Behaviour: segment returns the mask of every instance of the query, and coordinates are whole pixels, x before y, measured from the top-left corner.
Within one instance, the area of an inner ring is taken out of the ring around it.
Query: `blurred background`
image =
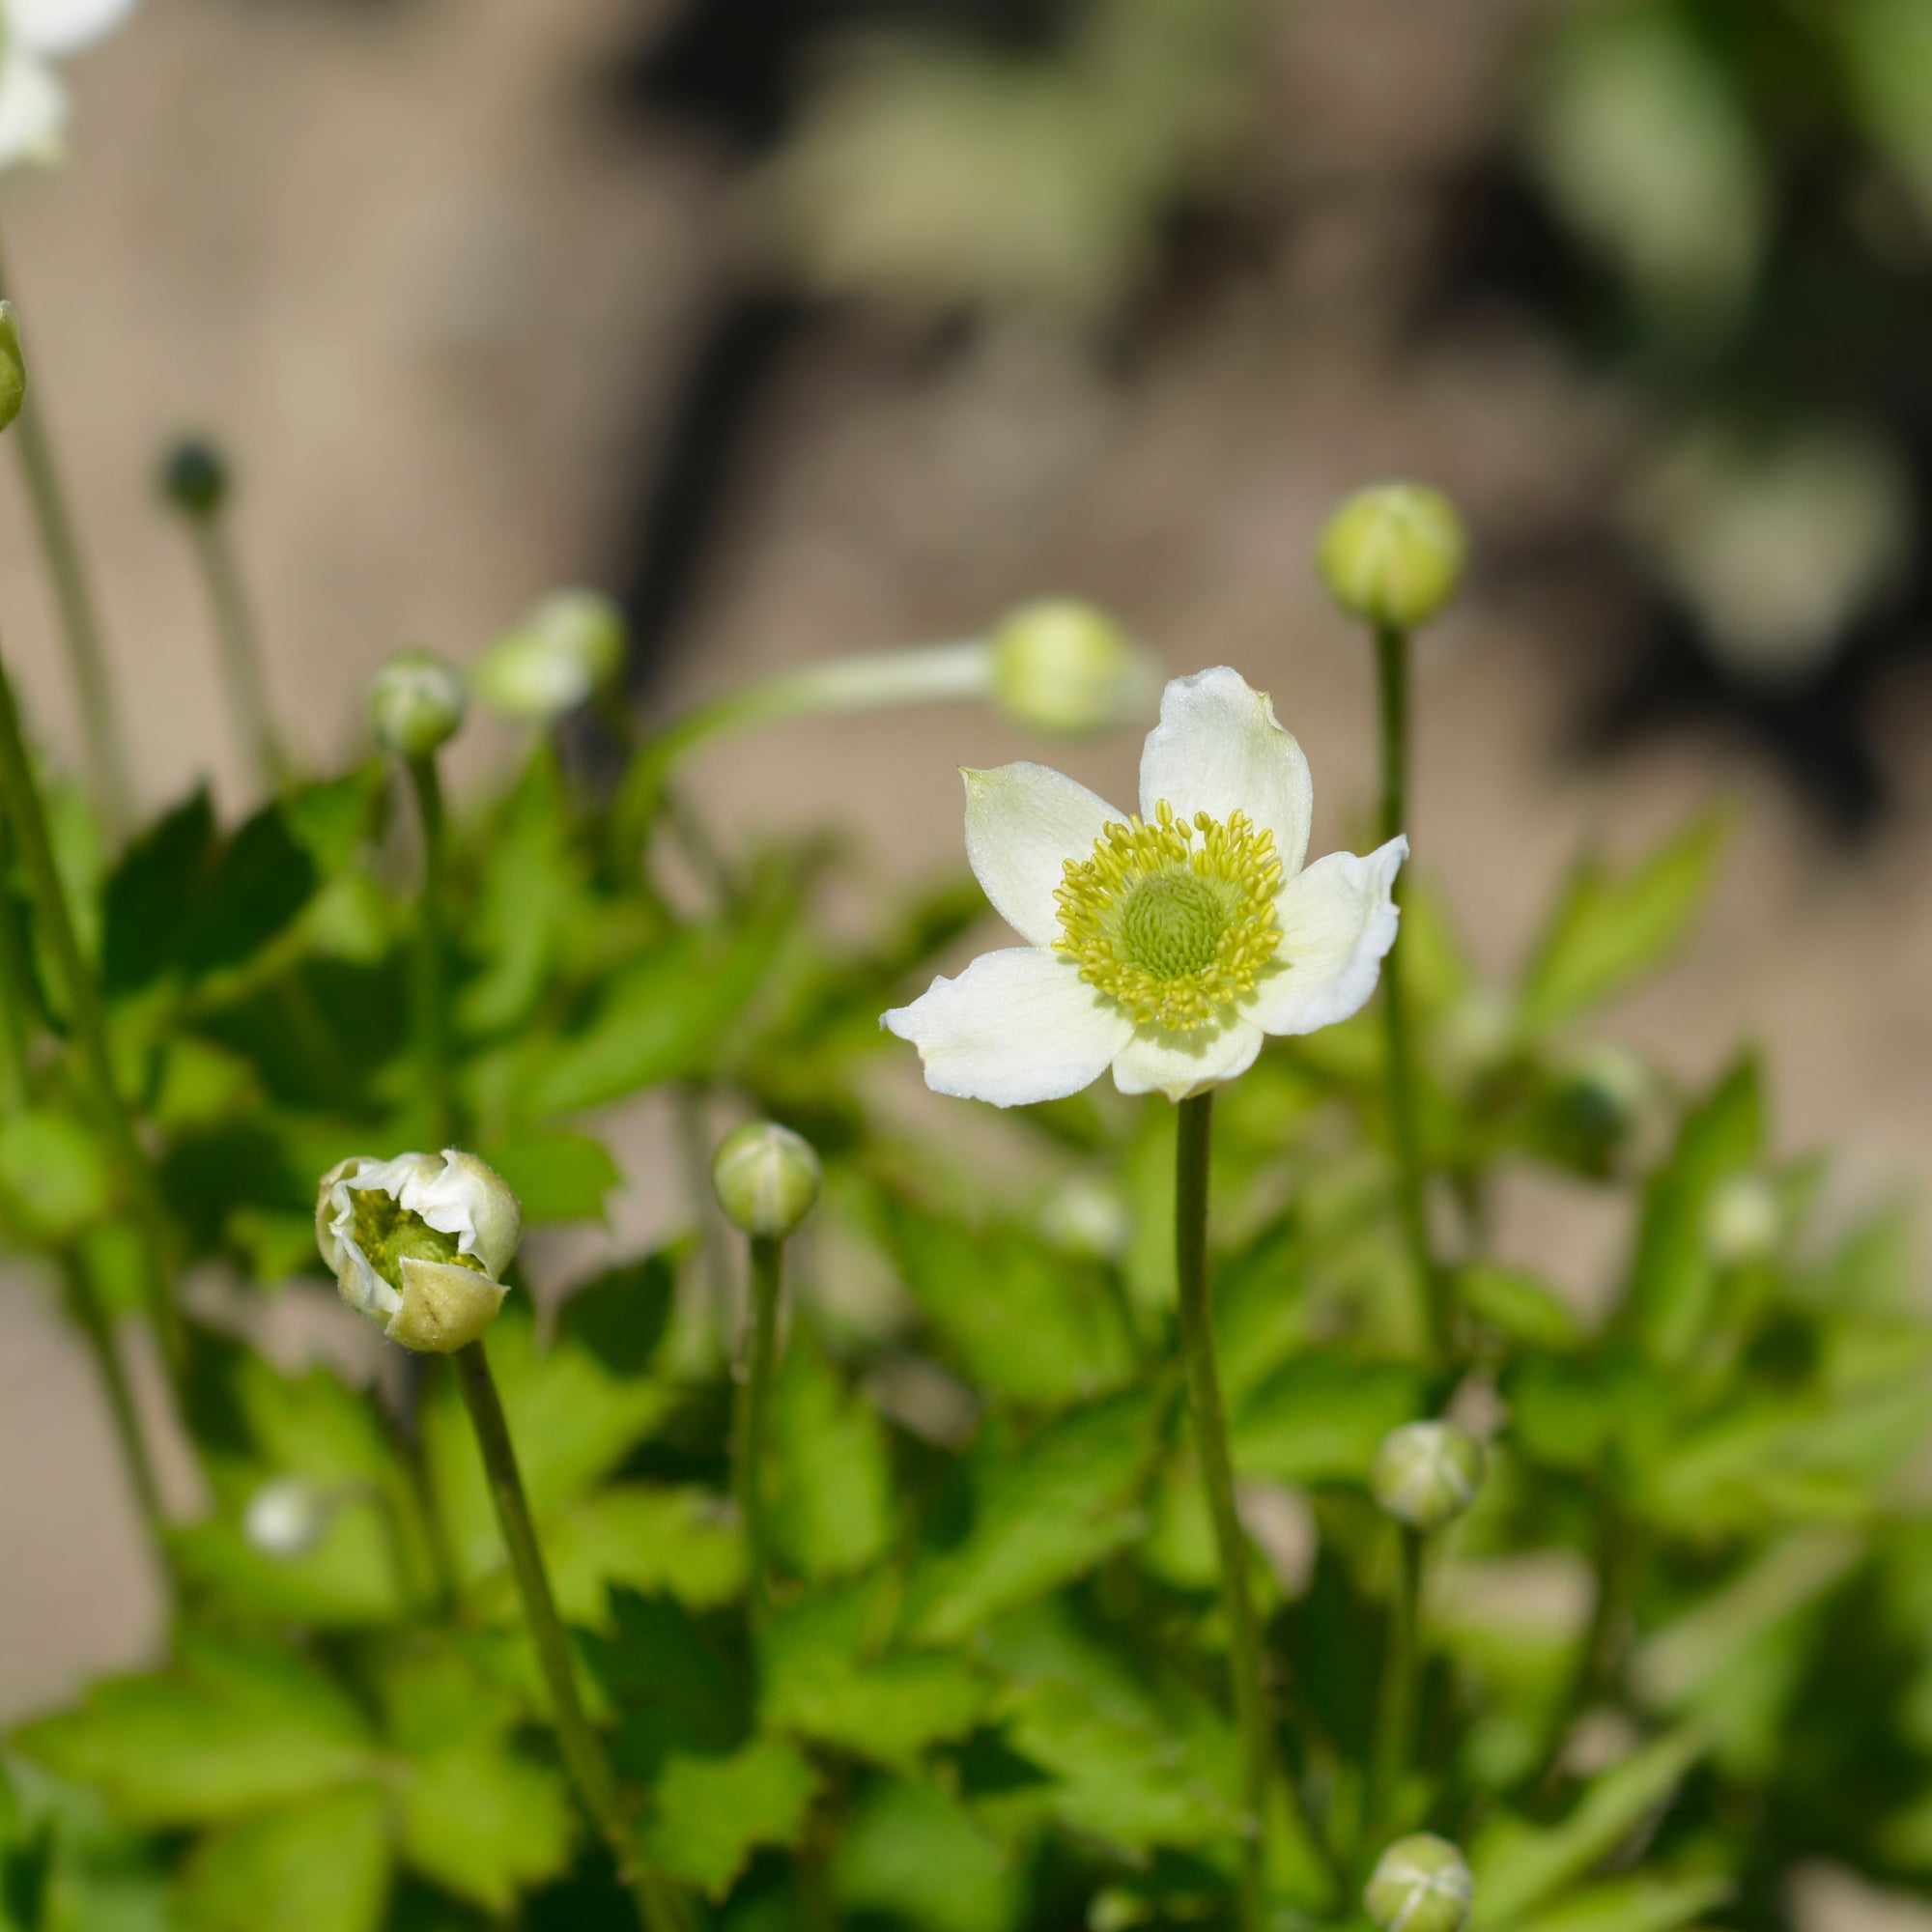
[[[1416,854],[1486,966],[1510,968],[1580,846],[1628,858],[1715,797],[1738,807],[1717,908],[1677,968],[1616,1014],[1619,1035],[1702,1079],[1742,1035],[1764,1042],[1789,1149],[1830,1144],[1844,1201],[1932,1181],[1932,9],[1921,0],[148,0],[130,27],[75,64],[71,164],[5,180],[0,230],[39,386],[76,498],[149,809],[211,774],[231,810],[244,800],[190,554],[153,492],[159,454],[184,430],[212,435],[238,471],[237,527],[279,709],[316,761],[355,745],[368,671],[405,641],[468,660],[549,586],[585,581],[621,596],[636,627],[636,701],[654,717],[766,670],[831,653],[971,635],[1021,598],[1068,592],[1111,607],[1178,671],[1227,661],[1270,691],[1316,770],[1319,848],[1358,838],[1373,796],[1372,663],[1314,579],[1314,540],[1343,493],[1393,475],[1437,483],[1464,507],[1479,558],[1467,594],[1418,653]],[[0,1296],[0,1716],[147,1649],[155,1616],[91,1382],[30,1294]],[[693,792],[731,838],[821,818],[852,828],[882,889],[959,867],[957,764],[1041,755],[1128,799],[1137,734],[1062,753],[976,710],[801,725],[708,755]],[[41,729],[64,753],[77,733],[23,501],[0,472],[0,620]],[[1624,1250],[1625,1225],[1546,1180],[1508,1207],[1501,1247],[1584,1293]],[[635,1230],[676,1216],[678,1194],[645,1133],[622,1218]],[[474,784],[513,741],[476,728],[458,773]]]

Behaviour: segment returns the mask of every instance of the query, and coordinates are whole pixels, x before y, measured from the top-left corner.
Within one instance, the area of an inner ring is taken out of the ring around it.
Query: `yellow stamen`
[[[1202,1026],[1255,990],[1257,976],[1275,956],[1281,936],[1273,905],[1284,872],[1269,831],[1259,829],[1238,810],[1223,824],[1199,811],[1190,825],[1163,799],[1151,825],[1138,816],[1105,826],[1090,859],[1064,863],[1064,884],[1056,891],[1063,935],[1053,950],[1077,964],[1082,979],[1121,1004],[1138,1023],[1179,1032]]]

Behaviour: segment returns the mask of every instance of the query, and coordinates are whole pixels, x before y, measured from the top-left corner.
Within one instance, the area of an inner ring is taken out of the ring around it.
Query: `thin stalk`
[[[102,1387],[135,1503],[164,1574],[173,1572],[159,1486],[138,1419],[138,1413],[110,1322],[94,1281],[80,1256],[71,1249],[62,1251],[59,1263],[67,1301],[85,1338]]]
[[[734,1489],[746,1533],[753,1604],[761,1608],[769,1602],[770,1549],[763,1464],[777,1351],[778,1319],[783,1280],[783,1240],[776,1237],[753,1236],[750,1242],[751,1315],[746,1357],[739,1374],[734,1415]]]
[[[31,387],[12,430],[41,548],[54,591],[58,614],[80,706],[89,771],[96,798],[111,838],[118,842],[132,823],[134,809],[129,761],[106,667],[96,611],[66,495],[37,393]],[[5,287],[4,271],[0,271],[0,291]]]
[[[1397,1157],[1399,1208],[1412,1265],[1423,1290],[1433,1350],[1438,1357],[1446,1353],[1451,1339],[1446,1280],[1434,1256],[1428,1229],[1424,1171],[1418,1120],[1413,1050],[1402,975],[1403,948],[1401,927],[1382,967],[1387,1099]],[[1377,630],[1382,761],[1381,842],[1388,842],[1406,830],[1408,738],[1408,634],[1390,625]],[[1406,895],[1404,876],[1399,874],[1393,891],[1399,907]]]
[[[33,1015],[37,1008],[23,936],[14,916],[10,878],[11,838],[4,811],[0,811],[0,1108],[11,1114],[27,1107],[32,1094],[30,1055]]]
[[[290,766],[272,720],[266,693],[259,635],[240,573],[223,514],[219,508],[189,518],[195,549],[209,596],[224,685],[235,730],[254,767],[257,783],[266,792],[277,792],[290,779]]]
[[[1398,1572],[1389,1606],[1387,1636],[1364,1816],[1364,1843],[1378,1848],[1395,1831],[1403,1785],[1414,1751],[1419,1662],[1419,1619],[1424,1538],[1414,1528],[1398,1524]]]
[[[1201,1472],[1217,1547],[1223,1606],[1229,1630],[1233,1698],[1243,1752],[1241,1876],[1241,1918],[1246,1932],[1260,1932],[1265,1921],[1264,1883],[1264,1834],[1272,1756],[1260,1628],[1249,1582],[1247,1547],[1236,1510],[1226,1414],[1215,1358],[1207,1244],[1212,1091],[1179,1103],[1176,1172],[1176,1237],[1179,1337]]]
[[[412,1034],[423,1083],[434,1116],[435,1137],[441,1146],[451,1144],[458,1137],[459,1125],[451,1071],[446,979],[444,896],[446,873],[446,816],[439,773],[433,753],[405,760],[419,813],[423,845],[423,874],[413,958]]]
[[[107,1139],[139,1233],[144,1291],[171,1377],[178,1382],[184,1366],[185,1335],[173,1295],[165,1214],[152,1169],[114,1076],[102,1005],[95,979],[80,952],[30,764],[12,685],[0,659],[0,802],[17,843],[40,924],[64,992],[83,1085],[101,1130]]]
[[[616,1780],[608,1757],[583,1709],[567,1637],[556,1609],[508,1428],[482,1340],[459,1349],[449,1359],[470,1417],[528,1631],[549,1690],[559,1751],[580,1801],[604,1838],[634,1899],[640,1923],[651,1932],[683,1932],[684,1915],[673,1890],[662,1875],[641,1864],[627,1833]]]

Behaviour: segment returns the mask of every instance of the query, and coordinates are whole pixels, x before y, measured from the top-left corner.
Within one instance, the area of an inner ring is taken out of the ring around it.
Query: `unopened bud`
[[[384,749],[407,757],[424,757],[453,737],[463,723],[467,707],[467,690],[462,674],[449,663],[429,650],[414,648],[396,653],[378,670],[370,690],[370,714],[378,741]]]
[[[449,1353],[477,1339],[495,1319],[507,1290],[499,1278],[514,1258],[521,1237],[522,1207],[506,1182],[475,1155],[450,1149],[438,1155],[409,1152],[385,1161],[357,1155],[331,1168],[319,1184],[317,1244],[347,1303],[381,1323],[389,1339],[417,1351]]]
[[[173,506],[193,518],[213,518],[225,503],[230,482],[228,469],[218,451],[212,444],[197,439],[186,439],[176,444],[163,461],[160,482],[163,494]]]
[[[1783,1215],[1776,1190],[1762,1175],[1743,1173],[1720,1183],[1708,1199],[1704,1222],[1705,1244],[1712,1258],[1723,1266],[1743,1266],[1768,1260],[1776,1250],[1782,1230]]]
[[[1071,600],[1049,600],[1027,604],[1007,616],[992,635],[992,677],[994,700],[1012,717],[1034,729],[1066,735],[1094,734],[1127,723],[1148,710],[1158,685],[1158,668],[1150,653],[1109,616],[1094,606]]]
[[[1485,1461],[1482,1447],[1471,1435],[1452,1423],[1424,1421],[1401,1426],[1382,1438],[1372,1470],[1372,1489],[1378,1504],[1390,1517],[1411,1528],[1426,1532],[1439,1528],[1463,1513],[1474,1501],[1482,1481]]]
[[[777,1123],[757,1121],[735,1129],[719,1145],[711,1170],[717,1197],[727,1217],[745,1234],[759,1238],[782,1238],[794,1232],[815,1206],[822,1184],[822,1168],[816,1152],[802,1136]]]
[[[1364,1892],[1364,1905],[1369,1918],[1383,1932],[1459,1932],[1468,1918],[1474,1895],[1474,1878],[1460,1850],[1451,1842],[1430,1833],[1415,1833],[1393,1842],[1378,1859]]]
[[[20,413],[26,391],[26,375],[23,355],[18,335],[15,312],[11,300],[0,299],[0,430],[4,430]]]
[[[245,1508],[242,1526],[247,1541],[260,1554],[290,1561],[307,1553],[321,1542],[332,1514],[329,1497],[316,1485],[302,1478],[291,1477],[272,1480],[255,1491]]]
[[[515,629],[493,644],[474,668],[470,683],[478,698],[495,711],[523,723],[549,724],[569,714],[602,691],[614,687],[621,675],[627,645],[627,627],[620,608],[605,594],[587,589],[566,589],[543,598]]]
[[[1466,537],[1451,500],[1438,491],[1418,485],[1395,484],[1369,488],[1349,498],[1330,520],[1320,546],[1319,566],[1330,594],[1345,611],[1370,625],[1406,631],[1421,627],[1447,606],[1460,586],[1466,555]]]

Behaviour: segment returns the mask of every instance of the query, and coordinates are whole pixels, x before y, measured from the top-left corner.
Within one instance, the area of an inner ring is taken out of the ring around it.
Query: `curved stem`
[[[1394,1833],[1404,1782],[1413,1751],[1419,1659],[1419,1622],[1423,1540],[1417,1530],[1398,1524],[1398,1572],[1389,1606],[1387,1635],[1364,1817],[1364,1844],[1377,1849]]]
[[[783,1242],[776,1237],[753,1237],[750,1243],[751,1316],[748,1351],[738,1382],[734,1427],[734,1488],[745,1527],[750,1563],[753,1603],[761,1609],[769,1602],[770,1553],[763,1463],[777,1351],[778,1318],[783,1279]]]
[[[450,1065],[443,904],[446,867],[446,813],[434,753],[409,757],[406,762],[420,819],[423,846],[423,871],[412,980],[413,1043],[434,1119],[434,1136],[441,1146],[457,1140],[460,1128]]]
[[[66,1299],[86,1340],[104,1394],[137,1508],[164,1574],[172,1575],[173,1563],[166,1537],[166,1522],[158,1483],[139,1422],[138,1413],[105,1308],[83,1259],[71,1249],[62,1252],[59,1263]]]
[[[1215,1356],[1207,1248],[1212,1091],[1179,1104],[1176,1173],[1176,1239],[1179,1337],[1201,1471],[1217,1548],[1223,1607],[1229,1630],[1233,1696],[1243,1754],[1241,1877],[1242,1922],[1247,1932],[1259,1932],[1264,1921],[1264,1862],[1267,1791],[1273,1760],[1259,1623],[1249,1583],[1247,1548],[1236,1511],[1227,1423]]]
[[[25,745],[12,685],[0,660],[0,803],[17,844],[43,934],[65,995],[83,1088],[111,1151],[139,1234],[144,1291],[171,1377],[179,1383],[184,1367],[185,1335],[173,1295],[165,1214],[153,1170],[136,1133],[133,1118],[116,1085],[99,990],[79,948]]]
[[[1433,1352],[1444,1355],[1450,1341],[1446,1280],[1434,1256],[1428,1229],[1424,1168],[1418,1121],[1413,1051],[1402,976],[1403,937],[1402,927],[1382,966],[1386,1092],[1397,1162],[1399,1209],[1413,1269],[1424,1293]],[[1381,842],[1387,842],[1406,830],[1408,689],[1407,634],[1386,625],[1377,630],[1382,761]],[[1401,874],[1394,889],[1398,906],[1406,895]]]
[[[235,729],[254,766],[256,779],[264,791],[274,792],[286,783],[291,772],[267,699],[259,637],[220,510],[190,519],[195,548],[209,594],[224,683]]]
[[[508,1428],[482,1340],[458,1350],[449,1359],[470,1418],[528,1630],[550,1695],[559,1751],[578,1797],[611,1851],[647,1932],[682,1932],[684,1916],[668,1881],[640,1863],[625,1825],[617,1783],[608,1757],[584,1711],[577,1682],[575,1662],[554,1599]]]

